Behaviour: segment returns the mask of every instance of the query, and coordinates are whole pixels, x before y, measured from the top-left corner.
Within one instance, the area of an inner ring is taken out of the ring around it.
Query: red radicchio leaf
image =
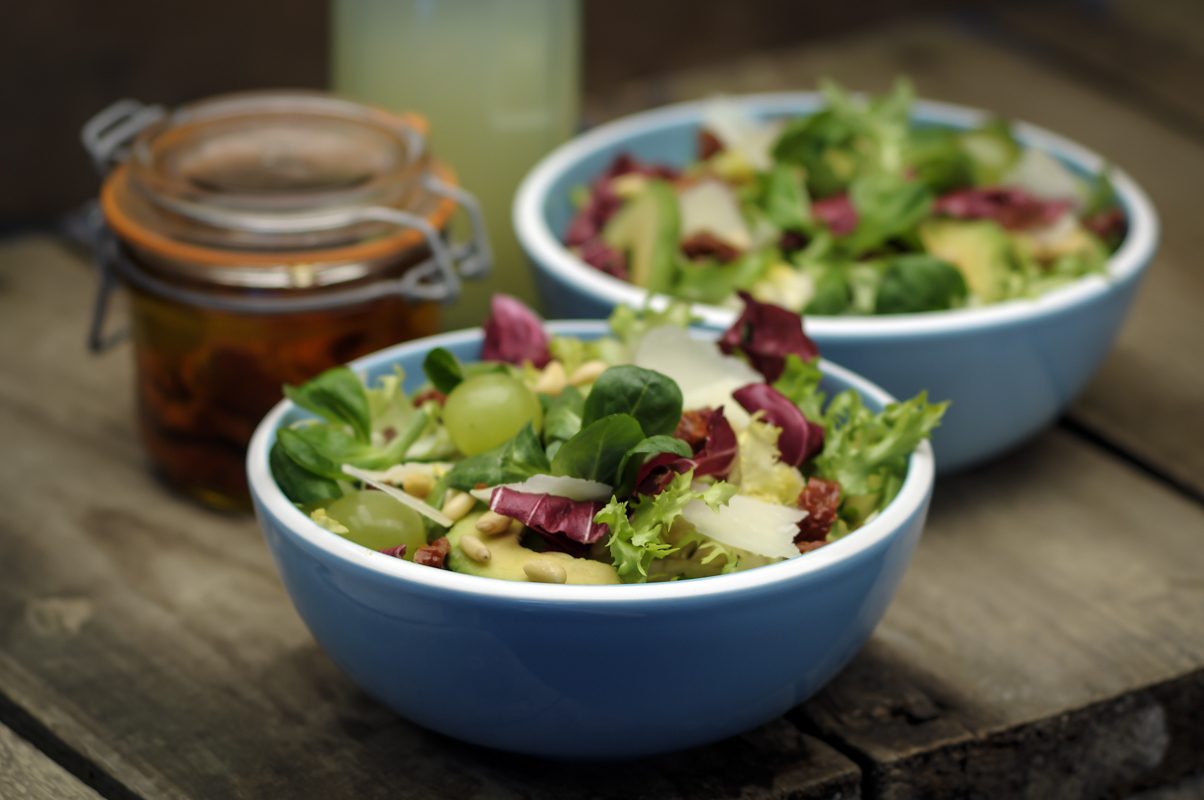
[[[580,246],[600,236],[603,227],[622,205],[622,201],[614,191],[609,177],[603,176],[591,185],[590,194],[587,200],[571,221],[565,237],[565,242],[570,246]]]
[[[825,224],[832,233],[839,236],[851,233],[857,226],[859,219],[857,212],[847,194],[839,194],[812,202],[811,209],[816,218]]]
[[[655,495],[663,491],[676,476],[694,468],[695,464],[693,459],[681,457],[673,453],[666,452],[656,455],[643,463],[637,473],[634,492],[638,495]]]
[[[440,537],[433,542],[418,549],[415,553],[413,563],[442,569],[445,568],[446,557],[450,551],[450,543],[446,537]]]
[[[797,501],[798,507],[808,512],[807,516],[799,522],[799,534],[794,538],[797,544],[818,542],[824,540],[836,519],[841,497],[841,487],[839,482],[813,477],[808,480]],[[800,546],[800,551],[805,552]]]
[[[786,355],[794,354],[807,361],[819,356],[818,346],[804,333],[802,316],[775,305],[758,302],[745,292],[739,292],[745,306],[740,318],[718,339],[718,345],[724,353],[730,354],[737,349],[742,350],[752,365],[770,382],[776,380],[784,371]]]
[[[605,273],[623,280],[628,280],[628,270],[626,260],[623,254],[611,247],[599,236],[586,242],[579,247],[579,255],[584,262]]]
[[[642,162],[629,153],[624,152],[617,155],[604,174],[603,178],[613,178],[628,174],[638,174],[654,178],[659,178],[667,180],[674,180],[680,175],[679,171],[671,167],[664,165]]]
[[[579,552],[584,549],[577,545],[589,545],[603,538],[609,531],[608,525],[594,522],[594,517],[605,505],[599,502],[579,501],[552,495],[521,492],[502,486],[494,489],[490,501],[490,509],[505,516],[518,520],[541,535],[551,544],[559,549],[570,552]]]
[[[1120,208],[1114,207],[1097,213],[1083,219],[1084,226],[1106,242],[1123,238],[1127,228],[1127,221],[1123,212]]]
[[[768,384],[748,384],[732,393],[733,398],[749,413],[763,412],[765,421],[781,429],[778,448],[783,462],[797,467],[819,451],[823,446],[824,430],[820,425],[810,422],[794,402]]]
[[[1019,188],[999,187],[975,187],[952,191],[936,199],[933,208],[935,214],[962,219],[989,219],[997,222],[1006,229],[1014,230],[1045,226],[1055,221],[1071,207],[1068,200],[1042,200]]]
[[[711,411],[707,426],[706,438],[700,447],[696,447],[694,458],[696,476],[705,476],[726,477],[736,457],[738,448],[736,435],[730,423],[726,418],[721,406]]]
[[[622,207],[624,201],[614,192],[613,179],[630,174],[641,174],[649,177],[673,180],[678,177],[678,171],[668,166],[643,163],[627,153],[620,153],[612,162],[605,172],[591,183],[589,197],[570,222],[564,238],[566,245],[577,248],[583,261],[601,271],[624,280],[629,277],[624,256],[608,246],[601,238],[602,230],[611,217]]]
[[[654,495],[660,493],[676,475],[693,470],[696,477],[709,476],[724,478],[730,471],[738,451],[737,438],[721,407],[712,409],[688,411],[682,418],[694,432],[688,440],[694,452],[693,458],[680,457],[672,453],[662,453],[646,461],[638,470],[635,486],[636,493],[642,495]],[[696,433],[705,417],[705,434],[700,437]]]
[[[491,301],[491,315],[484,325],[484,339],[481,358],[488,361],[502,361],[518,365],[528,361],[537,367],[544,367],[550,359],[548,340],[540,319],[518,299],[503,294],[494,294]]]

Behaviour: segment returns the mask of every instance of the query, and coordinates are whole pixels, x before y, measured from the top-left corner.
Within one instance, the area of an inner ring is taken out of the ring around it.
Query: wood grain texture
[[[98,800],[101,796],[78,780],[8,728],[0,724],[0,797],[11,800]]]
[[[1198,134],[1204,130],[1204,97],[1198,89],[1204,74],[1204,7],[1194,0],[1121,0],[1089,9],[1069,7],[1061,4],[996,4],[986,18],[1046,57],[1076,71],[1089,81],[1106,84],[1124,93],[1125,100],[1155,115],[1169,119]]]
[[[1204,228],[1196,220],[1200,186],[1204,185],[1204,148],[1199,140],[1130,106],[1107,87],[1087,85],[982,35],[979,28],[923,23],[756,57],[627,85],[608,98],[586,105],[591,119],[601,120],[660,103],[731,93],[813,88],[820,77],[831,76],[855,89],[884,91],[896,75],[909,74],[924,97],[990,108],[1008,117],[1028,120],[1078,140],[1128,171],[1147,191],[1162,217],[1162,243],[1131,313],[1107,360],[1070,412],[1077,422],[1200,494],[1204,492],[1204,370],[1198,354],[1204,351],[1204,331],[1199,310],[1204,300],[1204,271],[1197,267],[1204,245]]]
[[[1204,769],[1204,556],[1200,547],[1204,510],[1060,430],[995,465],[946,481],[939,487],[928,529],[912,566],[871,647],[801,712],[823,736],[863,756],[868,796],[897,798],[982,792],[984,796],[1085,798],[1114,795]]]
[[[614,768],[566,766],[504,755],[453,742],[404,722],[360,692],[319,650],[289,604],[251,518],[206,512],[168,494],[147,473],[135,438],[128,351],[90,359],[81,345],[92,280],[72,257],[45,239],[25,239],[0,248],[0,340],[22,345],[0,348],[0,437],[7,457],[0,460],[0,485],[22,488],[6,492],[0,526],[0,702],[36,718],[41,735],[67,745],[138,797],[486,797],[490,798],[679,797],[793,798],[857,796],[860,772],[849,760],[784,719],[716,746]]]

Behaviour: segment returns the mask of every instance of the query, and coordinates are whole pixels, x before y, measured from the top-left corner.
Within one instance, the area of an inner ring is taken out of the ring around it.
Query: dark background
[[[77,139],[84,120],[113,100],[125,96],[171,105],[225,91],[267,87],[323,87],[327,76],[326,0],[213,0],[177,3],[157,0],[44,0],[11,6],[0,26],[0,115],[0,230],[47,224],[91,195],[97,184]],[[809,2],[783,0],[583,0],[583,91],[586,98],[602,96],[647,75],[826,38],[923,14],[957,14],[969,24],[991,24],[983,11],[997,4],[953,0]],[[1108,3],[1065,0],[1058,4],[1084,16],[1106,15]]]

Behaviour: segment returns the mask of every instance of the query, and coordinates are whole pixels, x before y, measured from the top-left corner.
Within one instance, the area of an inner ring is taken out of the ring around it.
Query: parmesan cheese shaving
[[[798,524],[806,515],[806,511],[760,500],[743,495],[736,495],[725,505],[713,510],[704,501],[692,500],[683,510],[683,518],[693,525],[698,532],[722,544],[767,557],[786,558],[797,556],[799,552],[793,541],[798,531]]]
[[[454,524],[453,520],[434,507],[394,487],[379,480],[369,471],[346,464],[341,468],[343,472],[386,494],[431,520],[443,527],[450,527]]]
[[[607,501],[613,496],[613,487],[601,482],[572,477],[539,474],[520,482],[501,485],[514,491],[533,494],[544,494],[561,497],[576,501]],[[493,486],[480,489],[474,489],[470,493],[479,500],[488,503],[494,490],[500,486]]]

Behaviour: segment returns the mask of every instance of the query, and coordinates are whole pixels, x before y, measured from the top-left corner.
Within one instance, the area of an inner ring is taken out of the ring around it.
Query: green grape
[[[443,410],[443,421],[453,442],[462,453],[469,456],[484,452],[499,446],[514,437],[527,424],[531,422],[538,433],[542,422],[542,410],[538,397],[519,380],[505,373],[495,372],[476,375],[461,382],[449,395]]]
[[[417,549],[427,544],[425,527],[421,517],[417,512],[384,493],[377,491],[353,491],[334,501],[326,509],[328,515],[349,529],[346,538],[366,547],[376,550],[394,547],[402,543],[406,544],[406,559],[411,561]]]

